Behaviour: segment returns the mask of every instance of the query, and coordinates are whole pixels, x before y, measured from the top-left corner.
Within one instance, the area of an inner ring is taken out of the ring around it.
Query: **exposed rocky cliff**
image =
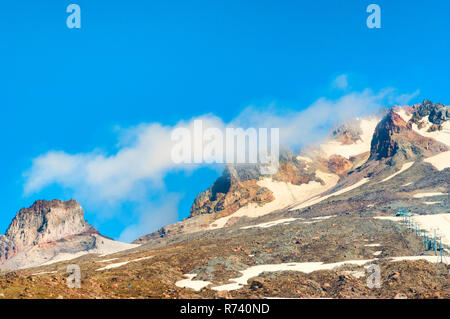
[[[240,208],[250,203],[254,203],[261,205],[273,201],[274,197],[271,191],[265,187],[258,186],[257,181],[264,177],[256,166],[252,165],[229,165],[225,169],[221,177],[216,180],[211,187],[197,196],[191,208],[190,218],[202,214],[211,214],[216,213],[215,218],[227,216],[235,212]],[[290,183],[294,185],[299,185],[314,181],[323,182],[320,178],[315,175],[315,170],[303,160],[298,159],[296,154],[291,151],[284,151],[280,153],[279,166],[277,173],[271,176],[275,181]]]
[[[89,252],[95,253],[110,252],[134,247],[134,245],[119,243],[100,235],[98,231],[84,219],[84,212],[81,206],[74,200],[64,202],[59,200],[38,200],[31,207],[21,209],[16,215],[4,235],[0,235],[0,269],[12,269],[35,266],[49,262],[53,259],[69,259],[73,256],[77,256]]]
[[[419,156],[431,156],[439,153],[448,150],[446,145],[429,137],[423,136],[412,129],[412,121],[406,121],[395,111],[391,110],[377,126],[371,144],[371,152],[370,159],[379,160],[389,158],[401,157],[405,159],[410,159]]]
[[[209,214],[220,211],[224,215],[232,213],[241,207],[252,201],[263,203],[273,200],[271,192],[267,189],[258,186],[254,180],[260,177],[256,167],[249,167],[246,170],[241,167],[227,166],[222,176],[215,181],[211,187],[197,196],[191,208],[191,217],[202,214]]]
[[[425,99],[422,103],[412,106],[412,111],[413,109],[411,121],[414,123],[419,124],[425,118],[432,123],[436,125],[441,125],[449,119],[450,119],[450,108],[441,103],[434,103],[429,100]]]
[[[98,233],[96,229],[85,221],[83,208],[74,200],[65,202],[58,200],[47,201],[43,200],[37,200],[31,207],[21,209],[16,215],[12,221],[5,234],[0,237],[1,244],[0,251],[0,263],[28,247],[58,240],[66,237],[84,233]]]

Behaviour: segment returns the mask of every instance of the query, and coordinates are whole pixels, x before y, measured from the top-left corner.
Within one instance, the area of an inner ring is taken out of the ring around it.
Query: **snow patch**
[[[296,158],[298,159],[296,160],[303,161],[308,163],[312,163],[313,162],[311,158],[302,156],[297,156]]]
[[[301,223],[306,224],[310,224],[318,222],[322,220],[324,220],[338,216],[336,215],[331,215],[329,216],[324,216],[311,218],[308,220]]]
[[[272,201],[261,206],[256,203],[251,203],[241,208],[233,214],[216,220],[210,224],[209,229],[216,229],[224,227],[230,218],[235,217],[241,217],[245,216],[253,218],[262,216],[287,207],[298,202],[302,202],[331,188],[335,185],[339,179],[338,175],[316,171],[316,175],[324,181],[324,185],[315,181],[310,181],[308,184],[294,185],[290,183],[274,181],[270,178],[265,178],[257,182],[259,186],[268,188],[272,192],[275,199]]]
[[[394,111],[406,122],[409,122],[412,116],[412,114],[407,113],[405,109],[404,108],[400,108]]]
[[[310,219],[317,220],[323,220],[332,218],[338,216],[336,215],[328,215],[330,216],[326,216],[314,217]]]
[[[403,187],[408,186],[414,183],[412,182],[408,183],[402,185]]]
[[[112,258],[110,259],[100,260],[96,262],[108,262],[113,261],[119,259],[117,258]]]
[[[47,265],[52,264],[58,262],[70,260],[75,259],[88,254],[100,254],[100,257],[111,254],[141,246],[137,244],[132,244],[111,240],[99,235],[95,234],[94,235],[96,238],[97,247],[86,251],[82,251],[75,253],[60,253],[56,255],[48,261],[40,265]]]
[[[241,227],[241,229],[246,229],[259,227],[260,228],[267,228],[280,224],[288,224],[298,219],[302,219],[300,218],[287,218],[285,219],[281,219],[264,223],[259,224]]]
[[[415,162],[409,162],[404,164],[403,164],[401,169],[397,172],[384,179],[380,182],[378,183],[382,183],[387,181],[400,174],[411,167],[414,163]]]
[[[402,261],[407,260],[407,261],[420,260],[426,260],[429,262],[433,263],[437,263],[441,262],[441,258],[438,256],[403,256],[401,257],[390,257],[390,260],[394,262]],[[447,264],[449,264],[449,261],[443,259],[442,261]]]
[[[418,198],[431,197],[437,196],[448,195],[448,194],[440,192],[431,192],[427,193],[418,193],[413,195],[414,198]]]
[[[417,223],[421,229],[434,235],[434,230],[438,230],[438,234],[442,236],[442,243],[450,246],[450,213],[446,213],[442,214],[418,215],[415,215],[412,217],[415,223]],[[373,218],[384,220],[389,220],[397,222],[401,222],[404,218],[400,216],[377,216]]]
[[[421,130],[416,123],[412,123],[412,129],[417,133],[425,137],[428,137],[447,145],[450,146],[450,121],[445,121],[447,122],[442,123],[442,130],[438,131],[428,132],[428,130],[433,124],[426,117],[421,120],[425,123]],[[395,111],[405,122],[409,122],[413,114],[408,113],[404,108],[400,108]]]
[[[49,274],[53,274],[58,272],[56,271],[43,271],[45,272],[41,272],[32,274],[33,276],[38,275]]]
[[[450,151],[445,151],[447,152],[443,152],[431,157],[429,157],[423,160],[423,162],[429,163],[433,165],[437,170],[441,171],[445,169],[450,167]]]
[[[377,251],[373,253],[373,255],[377,256],[381,254],[383,252],[381,251]]]
[[[366,275],[367,274],[363,271],[344,271],[343,273],[354,277],[358,279],[359,278],[365,277]]]
[[[182,275],[187,278],[179,281],[175,283],[176,286],[182,288],[190,288],[196,290],[194,291],[198,291],[210,284],[212,283],[208,281],[196,280],[191,280],[197,276],[197,274],[184,274],[186,275]]]
[[[60,253],[56,255],[48,261],[44,263],[40,264],[41,265],[48,265],[59,262],[64,261],[72,260],[91,253],[91,250],[87,251],[82,251],[75,253]]]
[[[348,159],[353,156],[354,156],[370,151],[371,141],[376,127],[379,121],[376,119],[360,119],[360,126],[362,133],[359,140],[352,144],[348,145],[342,144],[341,142],[332,140],[320,145],[321,151],[326,154],[327,158],[333,155],[340,155]]]
[[[100,271],[115,268],[117,268],[127,264],[131,262],[135,262],[152,258],[154,256],[147,256],[149,257],[144,257],[132,260],[122,262],[111,264],[108,265],[98,269],[96,269],[96,271]]]
[[[333,196],[337,196],[357,188],[361,186],[369,181],[369,178],[363,178],[363,179],[352,185],[340,190],[328,195],[324,196],[321,197],[317,196],[298,205],[291,209],[291,210],[295,210],[305,208],[316,204]]]
[[[375,260],[374,258],[369,260],[350,260],[341,262],[326,264],[322,262],[314,262],[292,263],[273,264],[259,265],[250,267],[245,270],[241,271],[242,275],[241,277],[230,279],[232,283],[214,287],[211,289],[218,291],[227,291],[239,289],[246,285],[250,278],[259,276],[262,272],[290,271],[297,271],[307,273],[309,273],[320,270],[332,270],[332,269],[346,264],[363,265],[367,263]]]
[[[417,133],[425,137],[427,137],[431,138],[448,146],[450,146],[450,121],[447,121],[442,124],[442,129],[443,130],[439,131],[428,132],[428,130],[432,125],[433,124],[427,120],[429,119],[424,119],[426,125],[420,129],[419,130],[417,124],[412,124],[412,129]]]

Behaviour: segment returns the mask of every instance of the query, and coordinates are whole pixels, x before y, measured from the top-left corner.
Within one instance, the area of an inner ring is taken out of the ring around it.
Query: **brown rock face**
[[[328,170],[333,173],[337,174],[339,176],[343,176],[349,172],[353,166],[353,162],[339,155],[334,155],[329,158],[327,165],[328,163]]]
[[[398,146],[395,140],[394,135],[409,131],[411,131],[411,125],[405,122],[398,114],[391,110],[381,122],[377,125],[371,144],[371,159],[378,159],[385,158],[393,156],[397,150]]]
[[[235,212],[240,208],[250,203],[256,203],[261,205],[270,202],[274,199],[272,192],[267,188],[259,186],[257,183],[261,176],[259,169],[255,166],[245,165],[227,166],[222,176],[218,178],[210,188],[199,194],[192,205],[189,217],[197,216],[203,214],[211,214],[216,213],[215,218],[219,218],[230,215]],[[296,154],[288,150],[283,150],[280,155],[279,168],[276,174],[269,176],[275,181],[291,183],[297,185],[313,181],[324,182],[315,176],[315,168],[306,169],[305,163],[296,159]],[[235,222],[231,218],[230,223]]]
[[[228,167],[222,176],[216,180],[214,184],[207,190],[199,194],[192,205],[190,217],[196,216],[202,214],[210,214],[220,212],[217,218],[229,215],[233,213],[250,202],[265,203],[272,201],[274,199],[271,191],[263,187],[258,186],[255,179],[250,179],[246,180],[236,172],[235,168]]]
[[[310,181],[315,180],[314,174],[308,174],[304,169],[304,165],[299,163],[294,159],[289,160],[280,161],[279,165],[279,169],[277,173],[273,177],[274,180],[279,181],[291,183],[295,185],[299,185],[310,182]]]
[[[395,112],[392,109],[377,126],[372,141],[370,159],[378,160],[401,156],[405,159],[408,159],[423,155],[426,156],[431,156],[447,150],[447,147],[443,144],[430,138],[425,137],[413,131],[412,128],[411,122],[406,122]]]
[[[359,140],[360,140],[361,131],[360,128],[355,126],[348,123],[349,124],[344,124],[339,126],[334,129],[333,130],[331,134],[336,140],[340,142],[344,145],[349,145],[353,144]]]
[[[31,207],[21,209],[14,218],[7,230],[5,234],[0,236],[0,262],[2,262],[30,246],[41,245],[71,236],[84,233],[98,233],[92,226],[85,221],[83,208],[74,200],[65,202],[58,200],[47,201],[43,200],[38,200]]]

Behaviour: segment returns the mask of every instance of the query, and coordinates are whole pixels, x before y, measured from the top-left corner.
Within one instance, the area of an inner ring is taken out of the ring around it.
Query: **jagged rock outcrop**
[[[432,124],[440,125],[450,118],[450,108],[446,107],[443,103],[434,103],[426,99],[421,103],[413,106],[413,112],[411,120],[414,123],[419,124],[423,118],[427,118],[429,122],[434,123]]]
[[[111,253],[136,247],[135,245],[117,242],[103,236],[84,219],[84,212],[81,206],[74,200],[64,202],[59,200],[38,200],[31,207],[21,209],[16,215],[4,235],[0,235],[0,269],[10,270],[37,266],[61,260],[73,259],[88,253],[97,254]]]
[[[266,203],[274,199],[269,189],[257,185],[256,181],[260,175],[256,167],[250,166],[245,168],[240,166],[227,166],[222,176],[217,179],[211,187],[197,196],[191,208],[191,212],[190,217],[196,216],[202,214],[210,214],[221,211],[221,215],[226,216],[236,211],[241,207],[250,202]]]
[[[406,122],[398,113],[393,110],[391,110],[377,126],[372,141],[370,159],[377,160],[398,157],[405,159],[409,159],[421,156],[431,156],[448,150],[445,145],[431,138],[423,136],[412,130],[412,122],[410,121]]]
[[[290,183],[294,185],[299,185],[307,183],[311,181],[315,181],[322,182],[320,178],[316,177],[315,172],[315,168],[311,165],[303,160],[299,159],[298,155],[291,150],[284,149],[280,154],[279,163],[279,167],[278,172],[271,176],[273,180],[283,182]]]
[[[3,262],[26,248],[62,239],[73,235],[89,233],[99,233],[96,229],[85,221],[83,208],[74,200],[64,202],[59,200],[53,200],[49,201],[41,200],[37,200],[31,207],[21,209],[16,215],[12,221],[5,234],[0,236],[0,262]]]
[[[0,235],[0,263],[4,262],[7,259],[11,257],[16,253],[16,249],[13,242],[6,236],[4,235]]]
[[[350,123],[346,123],[338,126],[333,129],[331,133],[332,137],[340,142],[345,145],[349,145],[354,143],[360,140],[361,138],[362,131],[360,127],[356,125],[351,125]]]
[[[397,152],[398,148],[398,144],[396,140],[395,136],[403,133],[411,131],[411,125],[409,125],[395,112],[391,110],[385,117],[377,126],[371,143],[371,159],[378,159],[387,158],[393,156]]]
[[[328,171],[334,173],[339,176],[343,176],[349,172],[352,168],[354,164],[352,160],[347,159],[340,155],[332,155],[328,160],[327,165]],[[350,158],[355,160],[357,159],[355,158]]]
[[[228,165],[225,169],[221,177],[216,180],[211,187],[197,196],[191,208],[190,217],[197,216],[201,214],[211,214],[216,213],[216,218],[227,216],[235,212],[240,208],[250,203],[255,203],[259,205],[263,205],[274,200],[272,192],[268,189],[257,184],[258,180],[266,175],[263,176],[256,165]],[[308,184],[311,181],[323,182],[320,178],[316,176],[314,167],[303,161],[298,159],[298,155],[290,150],[284,149],[280,152],[279,163],[279,168],[277,172],[270,176],[274,181],[290,183],[294,185]]]

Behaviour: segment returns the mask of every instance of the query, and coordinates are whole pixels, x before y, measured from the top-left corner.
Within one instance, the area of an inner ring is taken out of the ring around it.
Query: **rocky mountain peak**
[[[51,212],[57,209],[62,209],[66,211],[77,209],[81,209],[81,205],[73,199],[68,201],[54,200],[49,200],[51,201],[43,200],[37,200],[28,208],[23,208],[19,211],[17,215],[30,214],[46,214]]]
[[[404,121],[401,116],[392,110],[389,111],[389,112],[377,126],[375,130],[373,138],[371,144],[371,158],[377,159],[386,158],[393,156],[397,150],[398,145],[393,137],[395,134],[399,134],[406,131],[411,130],[411,125]]]
[[[21,209],[15,216],[7,230],[5,235],[1,235],[0,242],[4,252],[0,257],[0,261],[7,259],[13,255],[29,247],[55,241],[82,233],[98,233],[96,229],[85,221],[83,208],[74,200],[66,201],[54,200],[48,201],[42,200],[38,200],[31,207]]]
[[[295,186],[306,185],[317,182],[324,186],[326,182],[321,179],[320,174],[333,174],[343,181],[350,172],[359,171],[365,167],[374,167],[381,161],[391,166],[418,158],[433,156],[449,149],[445,143],[419,132],[415,128],[414,118],[430,127],[430,131],[441,129],[448,117],[449,108],[440,103],[434,103],[426,99],[421,103],[413,106],[388,108],[366,118],[353,119],[335,127],[331,130],[329,138],[316,145],[311,145],[305,148],[298,153],[288,149],[280,149],[279,166],[278,172],[269,176],[260,174],[257,165],[229,165],[224,171],[223,175],[216,180],[210,188],[199,194],[192,205],[190,218],[198,215],[213,214],[214,220],[232,214],[242,207],[252,203],[261,206],[274,200],[273,192],[260,182],[265,179],[269,179],[275,183],[285,183]]]
[[[432,124],[440,125],[450,118],[450,108],[441,103],[434,103],[431,101],[426,99],[421,103],[413,106],[413,112],[412,121],[417,122],[423,119],[423,118],[427,118]]]
[[[363,133],[360,127],[355,123],[345,123],[335,127],[331,132],[331,137],[341,142],[342,144],[347,145],[352,144],[360,140],[361,138],[362,133]]]
[[[404,159],[411,159],[420,156],[431,156],[447,150],[446,145],[413,129],[413,124],[417,124],[419,130],[427,121],[430,125],[429,131],[441,130],[443,123],[450,119],[447,115],[448,108],[439,103],[435,104],[428,100],[424,100],[424,102],[410,107],[393,107],[379,123],[376,128],[372,139],[370,159],[376,160],[397,158],[400,156]]]

